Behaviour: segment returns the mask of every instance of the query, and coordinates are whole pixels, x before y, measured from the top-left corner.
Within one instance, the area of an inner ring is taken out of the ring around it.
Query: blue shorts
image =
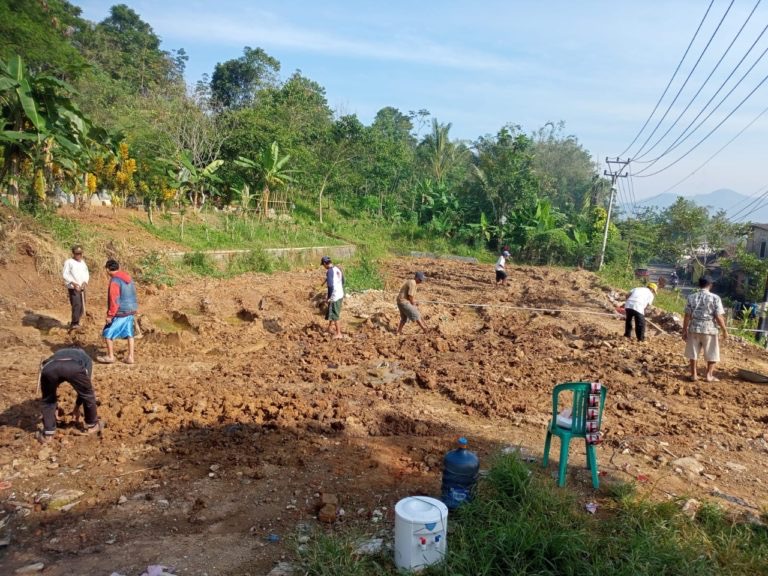
[[[128,315],[130,316],[115,317],[112,322],[104,327],[102,334],[105,339],[110,340],[132,338],[134,337],[134,315]]]

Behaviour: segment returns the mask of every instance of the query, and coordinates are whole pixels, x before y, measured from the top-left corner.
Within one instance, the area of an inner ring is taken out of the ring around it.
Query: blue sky
[[[392,106],[404,111],[426,109],[442,123],[452,123],[451,136],[469,140],[496,132],[506,123],[518,124],[529,134],[549,121],[565,121],[567,134],[574,134],[604,169],[604,156],[630,156],[647,161],[659,155],[697,115],[768,23],[768,6],[759,5],[708,82],[704,82],[755,6],[756,0],[735,0],[714,38],[670,112],[644,148],[640,148],[662,116],[729,7],[730,0],[716,0],[666,97],[641,137],[625,152],[660,98],[710,3],[706,0],[578,0],[442,0],[372,2],[343,0],[260,2],[256,0],[123,0],[151,25],[166,50],[184,48],[190,57],[186,77],[191,85],[219,62],[240,57],[244,46],[261,47],[280,61],[284,79],[297,69],[324,87],[330,107],[340,114],[354,113],[367,125],[381,107]],[[675,165],[652,177],[634,178],[620,187],[620,197],[642,199],[661,193],[688,177],[670,191],[683,195],[702,194],[728,187],[748,196],[763,191],[768,186],[765,153],[768,136],[768,112],[758,118],[751,127],[702,168],[698,168],[762,112],[768,102],[768,80],[712,136]],[[664,168],[692,147],[741,102],[768,75],[768,57],[758,58],[768,44],[766,31],[711,105],[717,104],[755,61],[753,70],[696,133],[645,173]],[[107,17],[113,3],[100,0],[71,0],[95,23]],[[647,154],[643,155],[671,125],[669,135]],[[701,92],[684,114],[683,109],[703,84]],[[634,163],[634,173],[646,165]]]

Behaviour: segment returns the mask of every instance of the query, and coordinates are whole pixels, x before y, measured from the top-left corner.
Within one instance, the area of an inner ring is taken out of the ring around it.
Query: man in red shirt
[[[113,340],[118,339],[128,339],[128,354],[124,362],[131,365],[135,362],[134,353],[134,317],[138,309],[135,283],[130,276],[119,268],[119,263],[111,258],[105,265],[106,270],[110,277],[108,290],[106,323],[103,332],[107,348],[107,355],[97,357],[98,362],[110,364],[115,362],[114,347]]]

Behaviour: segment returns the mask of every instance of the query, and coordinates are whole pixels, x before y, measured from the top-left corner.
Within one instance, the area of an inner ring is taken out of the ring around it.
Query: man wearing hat
[[[80,328],[80,321],[84,313],[85,305],[85,290],[89,280],[89,272],[88,267],[83,258],[83,248],[79,245],[72,246],[72,257],[67,259],[64,264],[62,274],[63,279],[68,290],[69,299],[71,307],[71,316],[70,329],[77,330]]]
[[[652,282],[644,286],[637,287],[631,290],[624,305],[625,311],[625,337],[631,338],[633,317],[635,322],[635,333],[638,341],[645,341],[645,310],[653,301],[658,289],[657,284]]]
[[[428,330],[421,317],[415,297],[417,289],[417,285],[421,283],[425,280],[425,274],[422,272],[416,272],[413,279],[409,279],[402,285],[397,298],[397,304],[400,314],[400,322],[396,333],[400,335],[404,326],[409,320],[417,323],[426,334]]]
[[[321,259],[321,264],[326,270],[326,278],[324,283],[327,285],[327,299],[328,309],[326,318],[329,322],[329,331],[334,334],[333,339],[342,339],[343,337],[339,323],[344,295],[343,282],[344,278],[341,269],[333,264],[330,256],[323,256]]]
[[[510,253],[506,250],[503,250],[498,259],[495,266],[496,281],[496,285],[506,285],[507,274],[505,268],[506,263],[506,259],[510,257]]]

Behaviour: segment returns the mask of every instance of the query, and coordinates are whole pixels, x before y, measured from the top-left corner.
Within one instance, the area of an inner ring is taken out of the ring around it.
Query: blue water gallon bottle
[[[476,454],[468,450],[468,440],[462,436],[458,441],[458,447],[445,455],[444,461],[441,494],[442,500],[451,511],[463,503],[472,499],[479,472],[479,460]]]

